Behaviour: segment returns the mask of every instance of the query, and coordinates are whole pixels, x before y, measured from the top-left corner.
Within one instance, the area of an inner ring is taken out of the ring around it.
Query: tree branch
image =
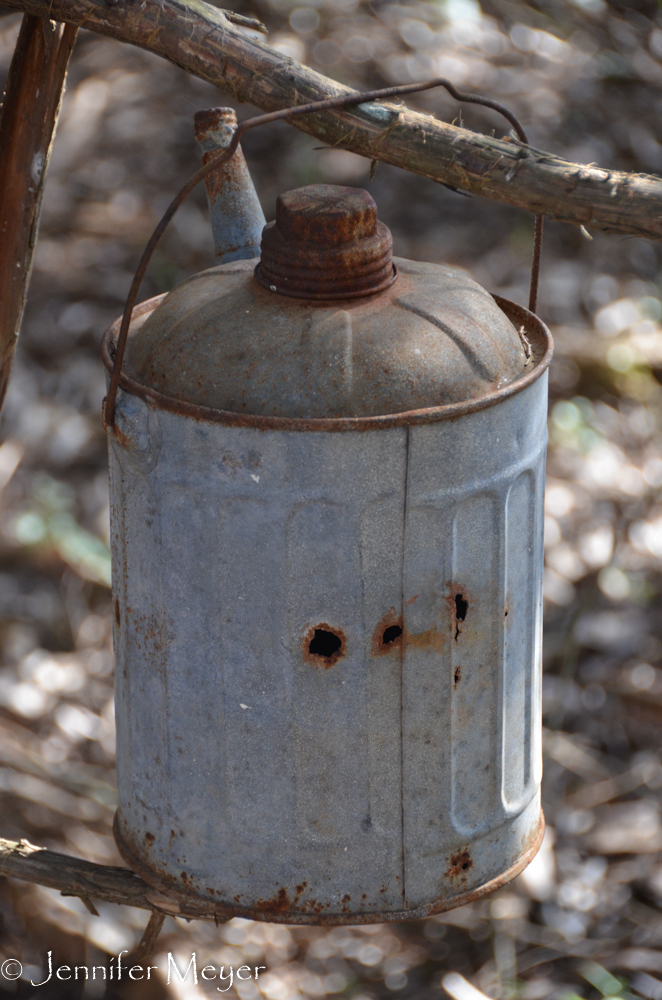
[[[440,122],[429,116],[385,104],[371,104],[347,110],[316,113],[292,123],[326,143],[396,165],[445,184],[559,220],[606,231],[662,239],[662,178],[605,170],[572,163],[514,140],[499,140]],[[152,51],[237,97],[267,112],[348,92],[345,87],[269,48],[233,23],[220,10],[198,0],[76,0],[2,0],[6,7],[62,20]]]
[[[25,15],[23,20],[9,72],[4,103],[0,115],[0,303],[0,408],[6,392],[25,303],[38,227],[41,203],[52,142],[61,104],[68,64],[77,32],[77,26],[57,24],[40,16]]]
[[[222,923],[231,918],[227,915],[215,912],[212,904],[192,897],[185,902],[166,895],[152,888],[137,875],[127,868],[105,866],[78,859],[35,846],[24,840],[17,842],[0,839],[0,876],[12,877],[58,890],[64,895],[79,897],[92,913],[96,912],[92,904],[93,900],[126,905],[190,919],[207,919]],[[161,924],[155,919],[150,922],[150,936],[140,943],[146,948],[151,947],[153,935],[157,935]]]

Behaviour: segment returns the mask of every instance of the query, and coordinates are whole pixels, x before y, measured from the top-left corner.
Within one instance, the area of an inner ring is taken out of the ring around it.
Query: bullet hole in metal
[[[302,650],[305,661],[317,668],[328,669],[334,666],[346,654],[346,639],[342,630],[326,622],[321,622],[309,628],[303,636]]]
[[[391,625],[385,629],[382,638],[382,644],[385,646],[389,645],[396,641],[403,633],[402,627],[398,625]]]
[[[470,867],[470,863],[465,861],[465,862],[462,863],[461,868],[464,871],[468,870]]]
[[[458,666],[455,668],[454,675],[454,684],[456,687],[461,678],[461,668],[462,667]]]
[[[372,656],[395,656],[397,650],[401,650],[404,639],[404,624],[402,614],[397,613],[395,607],[391,607],[388,612],[384,614],[376,624],[372,638]]]
[[[316,628],[309,644],[309,654],[329,658],[333,657],[340,649],[342,644],[341,639],[334,633],[320,628]]]
[[[461,593],[457,593],[454,598],[455,606],[455,614],[456,624],[455,641],[457,642],[460,632],[459,623],[465,621],[469,605],[467,600],[463,597]]]

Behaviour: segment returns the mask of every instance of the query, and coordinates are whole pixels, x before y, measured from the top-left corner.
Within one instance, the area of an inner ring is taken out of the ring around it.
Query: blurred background
[[[235,920],[219,928],[167,919],[154,963],[163,965],[167,950],[216,963],[266,965],[269,972],[226,993],[241,1000],[346,997],[350,1000],[442,997],[442,975],[458,971],[494,1000],[571,1000],[630,995],[662,1000],[662,491],[662,251],[655,243],[547,223],[539,313],[554,331],[546,524],[544,721],[546,838],[539,858],[517,881],[484,901],[421,922],[356,928],[293,928]],[[229,97],[148,53],[81,31],[75,49],[46,189],[35,265],[13,378],[0,427],[0,836],[32,842],[101,863],[120,864],[110,831],[115,799],[106,447],[99,414],[105,385],[98,347],[104,329],[119,314],[142,247],[169,198],[198,165],[192,125],[195,110],[232,102]],[[364,88],[445,75],[462,88],[490,95],[515,110],[536,145],[574,161],[654,174],[662,169],[662,12],[650,0],[409,0],[236,0],[233,9],[266,22],[269,44],[345,83]],[[283,124],[248,134],[244,149],[268,220],[280,191],[318,180],[369,187],[393,236],[397,255],[462,267],[490,290],[526,304],[532,228],[530,216],[379,164],[371,183],[367,161],[340,149],[318,150],[318,142]],[[94,918],[80,902],[43,888],[3,879],[0,885],[0,958],[20,958],[28,979],[38,976],[49,948],[61,964],[97,964],[138,942],[147,913],[103,904]],[[213,262],[203,191],[199,189],[178,214],[154,260],[142,295],[153,296]],[[408,103],[474,129],[506,134],[503,120],[489,111],[458,106],[436,91]],[[103,996],[103,983],[31,985],[0,980],[0,998]],[[170,986],[159,978],[112,993],[125,998],[203,997],[203,986]],[[6,75],[21,18],[6,11],[0,18],[0,75]],[[256,111],[239,105],[240,118]]]

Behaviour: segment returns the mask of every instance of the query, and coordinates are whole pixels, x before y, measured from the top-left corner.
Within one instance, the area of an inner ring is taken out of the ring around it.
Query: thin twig
[[[137,964],[141,964],[152,956],[154,949],[165,919],[165,914],[157,910],[153,910],[150,916],[148,923],[137,947],[130,959]]]

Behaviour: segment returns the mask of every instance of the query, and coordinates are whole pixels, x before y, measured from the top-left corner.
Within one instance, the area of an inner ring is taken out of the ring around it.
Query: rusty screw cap
[[[278,196],[275,221],[264,227],[262,239],[262,257],[255,273],[259,283],[280,294],[312,299],[352,298],[377,293],[395,281],[396,273],[392,260],[392,239],[389,229],[378,221],[375,202],[367,191],[357,188],[317,184],[294,190]]]

